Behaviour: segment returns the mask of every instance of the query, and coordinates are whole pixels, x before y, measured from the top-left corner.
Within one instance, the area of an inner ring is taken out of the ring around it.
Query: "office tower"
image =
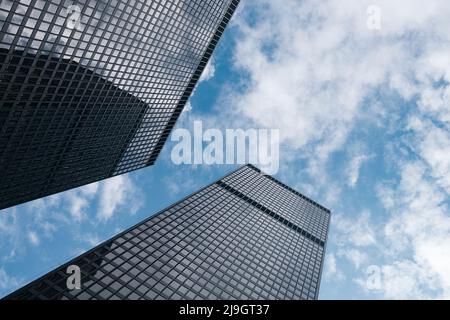
[[[252,166],[248,165],[239,169],[82,255],[10,295],[5,299],[317,299],[324,257],[325,245],[330,217],[330,211]],[[71,291],[67,287],[67,281],[72,274],[67,272],[69,266],[78,266],[81,270],[81,289]]]
[[[16,1],[2,0],[0,4],[0,209],[4,208],[148,166],[154,163],[197,82],[237,5],[239,0],[107,0],[51,1],[36,0]]]

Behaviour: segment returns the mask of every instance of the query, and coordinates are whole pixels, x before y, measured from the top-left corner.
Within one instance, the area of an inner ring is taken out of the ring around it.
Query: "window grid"
[[[260,183],[260,178],[270,180],[267,176],[247,174],[249,170],[259,173],[253,166],[245,166],[215,183],[208,186],[128,230],[23,288],[7,298],[20,299],[217,299],[317,299],[325,247],[264,212],[256,205],[220,185],[221,180],[230,182],[230,177],[234,177],[243,185]],[[65,267],[71,264],[77,264],[82,269],[82,290],[69,291],[65,287]],[[292,202],[284,204],[288,207],[295,203],[286,195],[280,195],[277,189],[272,193],[255,187],[247,196],[254,200],[264,195],[266,202],[281,198]],[[298,216],[304,213],[293,205],[292,209]],[[323,211],[328,217],[323,228],[328,229],[329,211]],[[234,182],[235,188],[239,188],[239,182]],[[291,194],[290,190],[285,188],[284,193]],[[305,202],[310,206],[316,206],[310,202]]]
[[[81,10],[81,27],[70,29],[67,24],[69,2],[58,0],[40,0],[18,1],[2,0],[0,4],[0,129],[0,209],[131,171],[153,164],[190,95],[239,1],[235,0],[151,0],[81,0],[73,1]]]

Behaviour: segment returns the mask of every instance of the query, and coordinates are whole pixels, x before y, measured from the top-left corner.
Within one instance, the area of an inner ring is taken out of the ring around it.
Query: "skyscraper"
[[[184,107],[237,5],[239,0],[80,0],[71,2],[58,0],[37,0],[15,1],[0,1],[0,209],[148,166],[153,164]]]
[[[6,297],[6,299],[317,299],[324,258],[325,246],[330,218],[330,211],[252,166],[248,165],[237,170],[197,192],[71,261]],[[69,290],[67,284],[74,275],[66,270],[75,266],[80,268],[80,289]]]

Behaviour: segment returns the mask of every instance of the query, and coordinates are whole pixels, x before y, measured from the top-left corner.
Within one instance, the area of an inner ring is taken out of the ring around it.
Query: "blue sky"
[[[420,0],[374,1],[348,0],[300,1],[289,0],[277,1],[262,0],[257,2],[243,1],[219,45],[210,64],[190,101],[190,106],[177,123],[177,128],[191,128],[194,120],[202,120],[204,128],[279,128],[281,139],[279,179],[332,210],[332,219],[320,295],[321,299],[437,299],[450,297],[450,88],[450,5],[447,1],[429,0],[426,7]],[[175,143],[168,140],[155,166],[5,210],[0,213],[0,296],[3,296],[126,228],[131,226],[235,168],[231,165],[199,166],[172,164],[170,154]],[[380,29],[367,28],[369,5],[379,8]]]

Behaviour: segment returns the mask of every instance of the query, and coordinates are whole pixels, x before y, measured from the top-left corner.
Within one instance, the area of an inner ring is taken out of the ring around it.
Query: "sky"
[[[194,121],[200,120],[205,128],[230,129],[264,128],[278,129],[280,134],[280,168],[275,177],[330,209],[332,216],[320,293],[320,299],[450,299],[450,145],[450,3],[445,0],[325,0],[321,1],[303,0],[257,1],[243,0],[229,25],[185,110],[176,124],[176,128],[192,128]],[[154,166],[4,210],[0,211],[0,297],[5,295],[229,172],[238,165],[175,165],[171,158],[171,151],[177,143],[169,139]]]

